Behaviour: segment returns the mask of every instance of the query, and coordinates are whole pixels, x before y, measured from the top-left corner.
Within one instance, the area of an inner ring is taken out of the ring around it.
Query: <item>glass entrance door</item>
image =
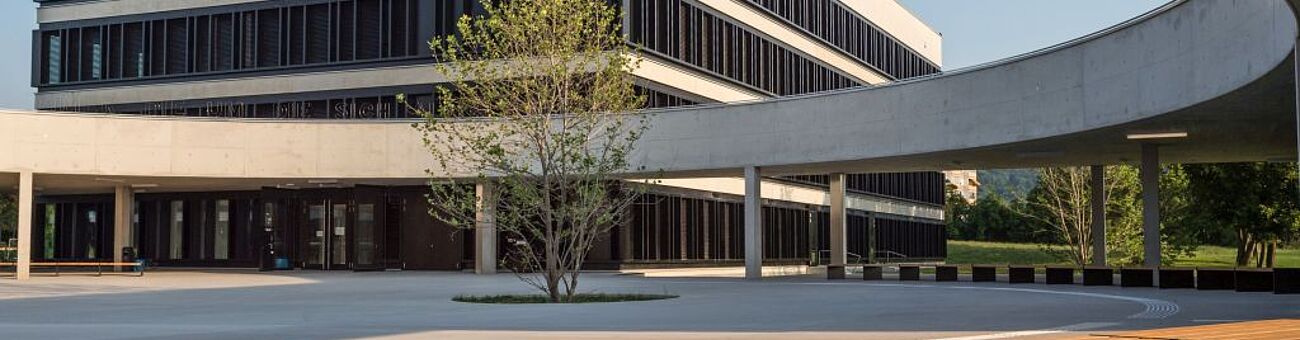
[[[316,200],[308,203],[306,224],[304,229],[305,243],[303,257],[303,268],[322,269],[349,269],[348,238],[350,220],[348,214],[348,204],[336,202],[329,200]]]
[[[353,195],[356,209],[353,239],[354,262],[353,270],[382,270],[386,268],[385,254],[389,251],[386,237],[385,222],[387,218],[385,208],[386,196],[386,188],[374,186],[357,185],[353,190]]]

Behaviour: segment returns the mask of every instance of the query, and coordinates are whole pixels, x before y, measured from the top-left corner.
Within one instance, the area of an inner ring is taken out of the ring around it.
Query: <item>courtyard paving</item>
[[[333,272],[303,271],[260,273],[252,271],[152,271],[145,277],[66,275],[60,277],[38,276],[23,282],[0,277],[0,339],[103,339],[148,338],[224,339],[347,338],[376,337],[435,339],[458,338],[481,339],[515,338],[740,339],[806,338],[829,339],[985,339],[1077,336],[1100,332],[1201,325],[1248,320],[1300,318],[1300,296],[1235,292],[963,282],[829,281],[813,276],[771,278],[756,282],[727,278],[644,277],[594,272],[583,276],[582,291],[614,293],[669,293],[681,297],[661,301],[567,305],[489,305],[452,302],[451,297],[461,294],[530,293],[511,273],[486,276],[448,272]]]

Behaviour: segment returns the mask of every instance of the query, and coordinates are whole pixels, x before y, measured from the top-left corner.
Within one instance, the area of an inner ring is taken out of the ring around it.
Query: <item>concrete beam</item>
[[[495,274],[497,267],[497,244],[495,187],[491,182],[476,183],[476,195],[477,199],[475,237],[475,274]]]
[[[17,251],[16,276],[17,280],[26,280],[30,278],[30,270],[32,259],[32,235],[34,191],[34,174],[29,171],[20,172],[18,199]]]
[[[846,231],[846,186],[845,181],[846,175],[843,173],[830,174],[829,188],[830,204],[830,222],[829,220],[830,230],[829,234],[830,240],[830,265],[845,265],[847,254]]]
[[[1154,268],[1159,266],[1161,262],[1161,250],[1159,196],[1159,179],[1161,171],[1157,144],[1142,144],[1142,153],[1140,175],[1142,198],[1144,257],[1144,264],[1149,267]]]
[[[761,171],[759,167],[751,166],[744,168],[745,183],[744,216],[745,274],[746,279],[754,280],[761,279],[762,275],[763,245],[762,233],[763,229],[762,224]]]
[[[113,255],[114,262],[121,262],[124,260],[122,252],[125,247],[134,247],[133,211],[134,197],[133,193],[128,185],[120,184],[115,187],[114,201],[113,238]],[[122,267],[118,267],[114,269],[120,271]]]
[[[1091,168],[1091,201],[1092,217],[1091,230],[1092,252],[1092,265],[1103,266],[1106,264],[1106,235],[1105,231],[1106,223],[1106,215],[1105,208],[1107,201],[1105,190],[1105,165],[1093,165]]]

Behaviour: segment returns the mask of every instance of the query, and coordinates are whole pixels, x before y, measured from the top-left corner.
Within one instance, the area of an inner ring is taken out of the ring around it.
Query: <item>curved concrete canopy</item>
[[[649,112],[653,125],[634,156],[635,163],[676,176],[736,174],[745,166],[764,166],[764,174],[894,171],[1107,164],[1136,161],[1140,145],[1124,137],[1131,132],[1184,130],[1189,136],[1162,145],[1162,159],[1172,162],[1295,160],[1294,65],[1289,57],[1297,39],[1297,21],[1286,0],[1241,1],[1179,0],[1117,27],[1055,47],[987,65],[885,86],[738,104],[689,107]],[[226,180],[331,178],[346,181],[405,181],[423,178],[431,163],[409,121],[303,121],[196,118],[2,111],[0,119],[0,172],[31,171],[44,174],[145,177],[159,179],[197,177]]]

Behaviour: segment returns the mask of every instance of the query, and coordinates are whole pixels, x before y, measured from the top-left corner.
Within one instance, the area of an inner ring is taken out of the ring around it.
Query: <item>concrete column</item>
[[[121,262],[124,260],[122,256],[122,249],[126,247],[134,247],[133,212],[134,196],[129,186],[125,185],[118,185],[115,187],[114,204],[114,224],[113,243],[114,245],[112,249],[114,262]],[[114,269],[120,271],[122,267],[117,267]]]
[[[762,214],[761,179],[760,168],[751,166],[745,168],[744,226],[745,264],[745,279],[757,280],[762,278],[763,242]]]
[[[868,226],[867,231],[868,243],[866,253],[867,263],[874,264],[876,263],[877,243],[876,231],[877,227],[877,220],[874,212],[868,218]]]
[[[1140,175],[1142,188],[1144,261],[1145,266],[1154,268],[1159,266],[1161,262],[1161,251],[1159,197],[1159,178],[1161,172],[1157,146],[1153,144],[1142,144],[1142,150]]]
[[[34,188],[33,184],[34,178],[34,174],[30,172],[21,172],[19,180],[18,207],[17,246],[16,278],[19,280],[26,280],[30,278],[30,271],[32,259],[32,241]]]
[[[1091,228],[1092,250],[1092,265],[1102,266],[1106,265],[1106,235],[1105,231],[1106,223],[1106,215],[1105,208],[1107,200],[1104,186],[1105,184],[1105,165],[1093,165],[1091,168],[1091,197],[1092,221]]]
[[[497,267],[497,240],[495,186],[489,182],[476,184],[476,196],[477,200],[476,213],[475,243],[475,274],[495,274]]]
[[[846,212],[845,199],[846,193],[845,174],[841,173],[836,173],[829,176],[829,194],[830,204],[829,221],[830,229],[829,233],[830,245],[830,265],[845,265],[847,254],[846,231]]]

